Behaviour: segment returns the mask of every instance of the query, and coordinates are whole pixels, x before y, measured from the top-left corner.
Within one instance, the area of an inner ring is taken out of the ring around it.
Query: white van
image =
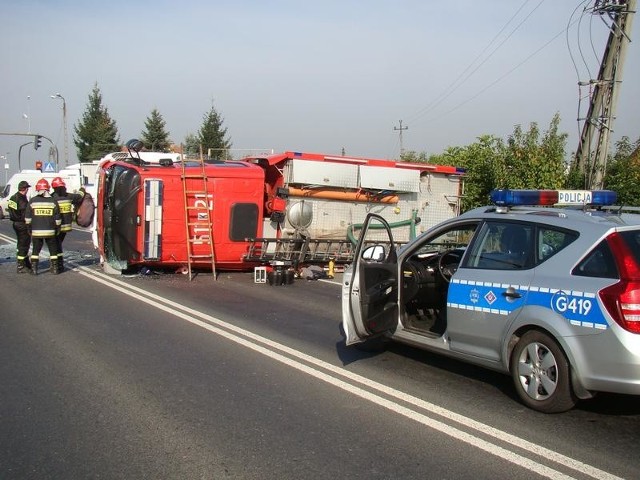
[[[53,178],[58,177],[63,179],[69,192],[77,191],[87,184],[87,177],[84,176],[80,168],[73,168],[72,167],[56,172],[42,172],[39,170],[23,170],[13,175],[9,180],[3,191],[0,194],[0,220],[8,216],[7,209],[9,199],[17,191],[19,182],[24,180],[28,182],[31,186],[28,192],[28,197],[35,195],[35,187],[38,180],[45,178],[50,184]]]

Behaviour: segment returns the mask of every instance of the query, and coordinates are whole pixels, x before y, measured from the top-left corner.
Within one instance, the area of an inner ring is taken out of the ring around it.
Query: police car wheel
[[[569,410],[574,406],[577,400],[571,388],[569,363],[561,348],[549,335],[539,331],[531,330],[523,335],[514,348],[511,358],[511,372],[516,390],[523,403],[533,409],[546,413],[557,413]]]

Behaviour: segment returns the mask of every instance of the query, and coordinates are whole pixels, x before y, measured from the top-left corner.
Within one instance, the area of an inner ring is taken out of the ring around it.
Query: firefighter
[[[25,273],[31,271],[31,264],[28,255],[29,248],[31,243],[31,239],[28,227],[25,222],[25,215],[28,205],[27,190],[31,187],[27,181],[20,181],[18,185],[18,190],[14,195],[10,197],[8,204],[8,208],[10,219],[13,223],[13,228],[16,234],[17,240],[17,273]]]
[[[66,189],[66,185],[64,181],[61,177],[55,177],[52,181],[51,186],[54,192],[52,196],[57,202],[60,208],[61,222],[60,232],[57,236],[57,241],[58,253],[57,260],[59,273],[64,271],[63,250],[62,245],[67,233],[72,230],[73,213],[83,200],[85,192],[82,187],[78,193],[68,193]]]
[[[31,255],[32,273],[37,275],[38,271],[39,254],[45,241],[49,250],[50,260],[50,270],[52,274],[58,274],[59,270],[57,260],[57,241],[56,237],[60,230],[61,222],[60,209],[55,199],[50,196],[49,189],[49,182],[45,179],[40,179],[36,184],[36,195],[30,200],[26,210],[25,221],[30,230],[32,238],[32,251]]]

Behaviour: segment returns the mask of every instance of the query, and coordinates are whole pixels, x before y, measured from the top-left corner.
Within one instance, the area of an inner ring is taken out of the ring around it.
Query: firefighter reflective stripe
[[[71,224],[73,212],[73,207],[71,199],[67,197],[56,197],[60,210],[61,218],[62,216],[61,231],[67,232],[72,230],[72,226]]]
[[[73,194],[68,193],[64,195],[60,195],[55,193],[51,196],[57,201],[60,210],[60,214],[62,221],[60,230],[64,232],[68,232],[72,230],[72,223],[73,219],[74,205],[78,205],[82,201],[83,195],[81,194]]]
[[[163,184],[161,180],[145,180],[144,185],[145,192],[144,229],[144,258],[148,260],[156,260],[160,258],[161,254],[162,212],[162,190]]]
[[[29,202],[27,198],[23,193],[18,192],[9,198],[7,207],[10,219],[14,222],[24,222],[26,210]]]
[[[50,230],[43,229],[39,229],[37,230],[33,230],[32,233],[32,237],[41,237],[45,238],[55,236],[56,234],[56,230],[54,229],[48,229]]]
[[[58,203],[60,208],[60,213],[62,214],[69,213],[69,214],[73,212],[71,201],[72,200],[64,198],[66,199],[58,199]]]
[[[54,209],[53,205],[37,205],[32,209],[33,215],[38,216],[53,216],[54,214]]]
[[[55,236],[57,230],[61,225],[61,218],[59,205],[54,198],[41,195],[37,195],[30,200],[25,215],[25,223],[31,226],[31,233],[33,237],[50,237]]]

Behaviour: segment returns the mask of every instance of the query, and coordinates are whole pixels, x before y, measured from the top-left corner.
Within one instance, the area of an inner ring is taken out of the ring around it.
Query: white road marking
[[[573,470],[597,479],[621,480],[619,477],[579,461],[443,408],[318,359],[193,309],[181,305],[86,267],[75,266],[74,271],[111,288],[178,317],[211,332],[221,336],[328,383],[466,443],[551,479],[564,479],[573,478],[546,466],[474,436],[351,384],[291,359],[270,349],[278,350],[290,356],[382,393],[486,435],[492,437]],[[13,243],[15,239],[0,233],[0,239]],[[340,284],[334,281],[325,281],[329,283]],[[253,343],[258,342],[270,348]]]
[[[621,478],[597,468],[476,421],[341,368],[260,336],[211,316],[169,300],[86,267],[76,266],[73,270],[95,281],[225,338],[339,388],[422,424],[545,477],[553,479],[566,479],[573,478],[549,467],[416,411],[326,373],[326,371],[412,405],[419,409],[432,413],[488,436],[492,437],[562,466],[593,478],[614,480]],[[323,369],[324,372],[312,367],[307,364]]]

